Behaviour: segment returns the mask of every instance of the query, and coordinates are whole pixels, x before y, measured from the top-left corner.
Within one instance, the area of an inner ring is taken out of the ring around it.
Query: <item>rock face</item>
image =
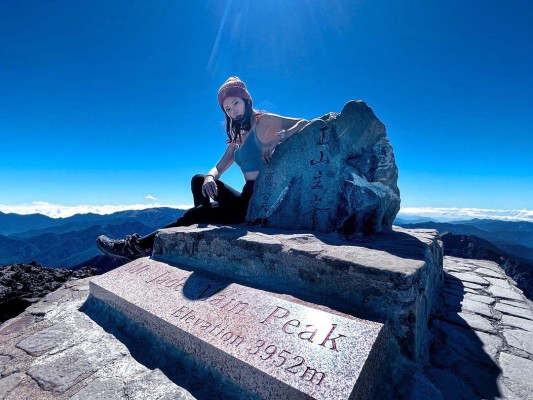
[[[261,223],[269,227],[288,229],[307,229],[324,232],[340,231],[345,234],[362,233],[367,234],[389,229],[400,208],[400,194],[397,185],[398,172],[392,148],[386,135],[385,127],[363,101],[349,101],[340,114],[330,113],[318,118],[277,148],[272,162],[264,166],[262,171],[255,183],[254,193],[248,209],[247,222]]]
[[[7,266],[0,268],[0,322],[3,322],[19,314],[27,307],[50,292],[54,291],[61,287],[64,283],[71,279],[78,279],[94,275],[95,270],[87,267],[75,271],[61,268],[48,268],[36,263],[30,263],[28,264],[18,264]]]

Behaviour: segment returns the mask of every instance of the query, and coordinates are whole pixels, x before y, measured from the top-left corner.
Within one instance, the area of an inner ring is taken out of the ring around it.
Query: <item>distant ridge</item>
[[[395,220],[394,221],[394,225],[414,224],[417,223],[433,222],[437,222],[437,221],[431,218],[423,217],[407,217],[409,216],[399,217],[397,216]]]
[[[185,212],[182,210],[164,207],[165,208],[153,208],[142,210],[122,211],[107,215],[89,214],[79,214],[67,218],[53,219],[39,214],[33,215],[26,215],[6,214],[0,215],[0,224],[7,220],[11,223],[9,230],[17,232],[7,235],[0,235],[0,264],[28,263],[34,261],[44,265],[52,265],[56,267],[70,268],[77,267],[91,260],[91,265],[98,269],[103,260],[94,257],[101,256],[101,252],[95,247],[95,240],[100,234],[105,234],[113,238],[124,238],[127,234],[138,233],[143,235],[151,232],[179,218]],[[42,222],[36,226],[30,226],[28,222],[37,221]],[[46,222],[55,224],[46,226]],[[22,227],[28,228],[21,232]],[[19,225],[15,224],[22,221]]]
[[[533,223],[525,221],[506,221],[487,219],[480,219],[477,218],[469,220],[452,221],[451,223],[460,225],[461,224],[466,224],[474,226],[487,231],[499,231],[504,230],[508,231],[515,230],[527,232],[533,232]]]
[[[167,215],[171,218],[178,218],[186,211],[184,210],[167,207],[156,207],[140,210],[131,210],[121,211],[106,215],[90,213],[82,214],[76,214],[70,217],[62,218],[53,218],[40,214],[22,214],[6,213],[0,212],[0,234],[5,236],[17,234],[20,237],[29,237],[40,233],[49,232],[57,232],[56,228],[61,226],[64,233],[68,227],[76,228],[74,230],[82,229],[105,221],[105,223],[111,220],[137,219],[142,223],[148,226],[157,227],[159,222],[168,220]]]
[[[8,235],[20,231],[25,231],[29,229],[35,228],[39,229],[61,224],[62,222],[41,214],[29,214],[25,215],[9,213],[7,214],[0,211],[0,235]]]
[[[475,235],[489,241],[503,250],[512,252],[509,246],[521,245],[532,249],[531,257],[533,257],[533,223],[522,221],[506,221],[478,219],[452,222],[437,222],[431,221],[416,223],[410,223],[394,222],[398,225],[410,229],[425,228],[436,229],[442,234],[446,232],[450,232],[457,234]]]

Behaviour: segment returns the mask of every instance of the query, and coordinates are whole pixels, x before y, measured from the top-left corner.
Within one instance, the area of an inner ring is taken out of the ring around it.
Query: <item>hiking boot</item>
[[[104,253],[109,256],[116,258],[120,258],[128,260],[134,260],[138,258],[150,255],[151,249],[145,249],[140,246],[139,242],[140,234],[134,234],[125,238],[124,240],[119,240],[111,239],[104,235],[99,236],[96,241],[97,247]]]

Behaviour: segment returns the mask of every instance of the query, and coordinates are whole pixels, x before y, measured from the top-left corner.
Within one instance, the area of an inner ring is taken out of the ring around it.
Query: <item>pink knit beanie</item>
[[[221,108],[223,109],[223,101],[228,97],[232,96],[250,100],[251,101],[252,99],[244,83],[236,75],[227,79],[225,83],[221,86],[218,92],[218,101]]]

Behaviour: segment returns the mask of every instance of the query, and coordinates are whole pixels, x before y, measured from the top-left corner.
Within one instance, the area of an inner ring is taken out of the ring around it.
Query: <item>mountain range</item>
[[[84,264],[93,266],[98,268],[100,263],[109,263],[101,258],[101,252],[95,247],[95,240],[99,235],[104,234],[113,238],[124,238],[127,234],[138,233],[143,235],[151,232],[174,221],[183,214],[184,210],[163,207],[143,210],[123,211],[107,215],[87,214],[78,214],[71,217],[55,219],[38,214],[25,215],[0,213],[0,265],[22,263],[28,263],[34,261],[44,265],[56,267],[73,268]]]

